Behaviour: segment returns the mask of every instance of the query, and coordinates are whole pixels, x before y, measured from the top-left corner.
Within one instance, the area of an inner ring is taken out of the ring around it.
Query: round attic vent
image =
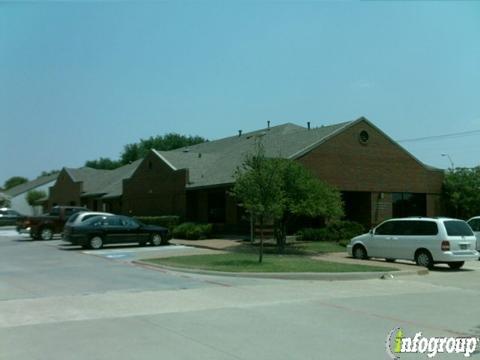
[[[369,139],[369,133],[367,131],[363,130],[362,130],[359,135],[359,142],[364,145],[366,145],[368,143]]]

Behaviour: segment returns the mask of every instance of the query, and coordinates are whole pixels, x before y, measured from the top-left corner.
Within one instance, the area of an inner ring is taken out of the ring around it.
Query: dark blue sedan
[[[115,215],[111,216],[95,216],[77,225],[65,226],[63,240],[75,245],[80,245],[85,248],[98,249],[102,248],[104,244],[137,243],[142,246],[149,243],[153,246],[157,246],[168,243],[168,229],[158,226],[146,225],[135,219],[126,216]]]

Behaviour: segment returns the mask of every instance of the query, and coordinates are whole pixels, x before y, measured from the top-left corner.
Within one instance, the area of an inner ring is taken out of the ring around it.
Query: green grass
[[[198,255],[188,256],[183,256],[143,260],[149,263],[184,268],[208,270],[228,272],[362,272],[377,271],[381,272],[398,270],[393,268],[364,265],[345,264],[311,259],[307,257],[288,255],[265,255],[262,264],[258,263],[258,255],[254,254],[238,253],[231,253],[227,254]]]

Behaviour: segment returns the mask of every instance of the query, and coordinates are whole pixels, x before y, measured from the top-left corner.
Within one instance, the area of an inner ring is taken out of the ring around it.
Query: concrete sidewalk
[[[191,240],[177,239],[171,239],[170,242],[171,244],[180,245],[185,245],[185,246],[201,248],[215,250],[229,251],[239,247],[246,243],[242,240],[220,239]]]

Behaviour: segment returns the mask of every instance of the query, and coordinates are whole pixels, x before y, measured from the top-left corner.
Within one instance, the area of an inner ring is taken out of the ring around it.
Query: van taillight
[[[441,250],[444,251],[449,251],[450,249],[450,245],[449,241],[445,241],[447,240],[443,241],[442,240],[441,246]]]

